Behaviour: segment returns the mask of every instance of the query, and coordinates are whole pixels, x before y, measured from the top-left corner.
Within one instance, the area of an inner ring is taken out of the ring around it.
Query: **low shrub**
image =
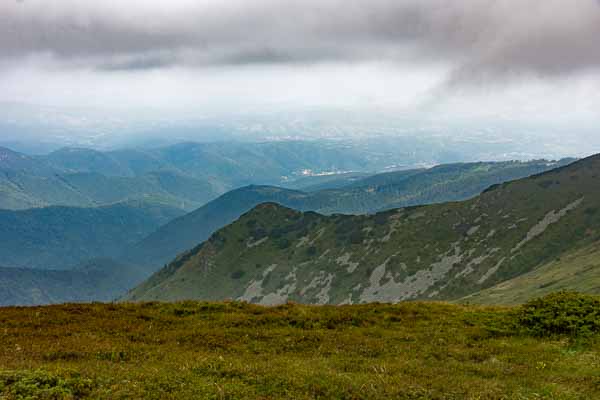
[[[573,337],[579,337],[588,336],[600,333],[600,298],[569,291],[562,291],[532,300],[522,306],[518,316],[519,324],[529,332],[536,336],[545,337],[559,335],[567,335]]]
[[[0,372],[0,399],[15,400],[62,400],[80,398],[84,397],[90,394],[94,387],[93,382],[89,379],[83,378],[77,374],[73,374],[65,377],[58,376],[42,370],[36,371],[12,372]]]

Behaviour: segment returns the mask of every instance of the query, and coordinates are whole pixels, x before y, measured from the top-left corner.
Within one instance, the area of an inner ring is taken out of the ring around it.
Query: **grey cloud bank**
[[[353,131],[364,133],[417,134],[424,129],[465,137],[481,131],[492,131],[487,137],[518,139],[531,132],[549,139],[559,137],[563,145],[570,139],[578,149],[600,140],[600,1],[594,0],[131,0],[0,0],[0,104],[26,104],[0,108],[0,140],[13,122],[40,119],[34,133],[39,136],[51,132],[70,138],[87,129],[97,137],[126,135],[124,125],[138,132],[173,123],[195,133],[197,125],[184,123],[213,117],[216,126],[244,115],[239,130],[256,136],[272,124],[285,126],[290,135],[308,135],[308,127],[316,126],[314,134],[326,135],[330,131],[350,136]],[[300,123],[304,110],[340,110],[356,117],[350,123],[327,112],[315,122]],[[79,107],[102,110],[90,117]],[[151,114],[151,121],[139,115]]]
[[[297,63],[386,61],[405,64],[440,63],[452,68],[450,83],[476,82],[496,77],[501,78],[532,75],[545,77],[562,76],[597,71],[600,67],[600,6],[597,0],[489,0],[467,1],[419,0],[321,0],[189,1],[185,0],[165,2],[135,0],[127,2],[104,1],[100,2],[65,0],[58,1],[28,0],[21,2],[5,1],[0,4],[0,52],[5,63],[37,55],[44,55],[65,68],[89,68],[108,71],[153,69],[171,67],[242,66],[252,64],[293,64]]]

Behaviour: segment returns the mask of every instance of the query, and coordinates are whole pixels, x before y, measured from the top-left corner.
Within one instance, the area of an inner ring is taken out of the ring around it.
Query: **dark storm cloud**
[[[137,70],[182,65],[186,66],[272,64],[332,62],[384,61],[410,63],[442,62],[454,68],[453,82],[477,81],[491,77],[510,77],[516,75],[565,76],[600,68],[600,6],[597,0],[306,0],[203,1],[166,1],[100,2],[28,0],[24,2],[5,1],[0,6],[0,55],[5,59],[16,59],[40,53],[49,54],[66,65],[84,66],[104,70]]]

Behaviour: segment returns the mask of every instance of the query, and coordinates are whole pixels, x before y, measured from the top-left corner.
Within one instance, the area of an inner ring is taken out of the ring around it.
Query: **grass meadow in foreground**
[[[537,331],[528,333],[519,327],[519,321],[533,322],[540,312],[529,318],[522,318],[523,308],[498,308],[429,303],[376,304],[348,306],[310,306],[291,304],[269,308],[238,302],[211,303],[184,302],[172,303],[62,305],[41,307],[0,309],[0,399],[279,399],[388,399],[600,399],[600,339],[587,331],[585,337],[542,335]]]

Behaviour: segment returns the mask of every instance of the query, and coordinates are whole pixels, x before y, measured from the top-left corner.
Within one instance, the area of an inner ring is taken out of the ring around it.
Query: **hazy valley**
[[[368,160],[341,148],[316,151],[315,143],[288,142],[257,144],[187,144],[149,150],[122,150],[108,153],[84,149],[63,149],[44,156],[30,156],[4,149],[0,169],[6,178],[2,188],[5,207],[12,205],[13,210],[0,210],[0,254],[3,260],[0,279],[5,287],[20,288],[18,297],[4,296],[3,304],[32,304],[109,299],[109,294],[118,297],[182,253],[199,245],[213,234],[261,203],[274,202],[301,211],[313,211],[323,214],[368,214],[394,208],[467,199],[477,195],[491,185],[531,175],[569,164],[574,160],[549,161],[460,163],[379,173],[367,172]],[[128,287],[123,286],[117,273],[82,278],[78,266],[94,259],[110,260],[129,274]],[[102,285],[92,292],[76,289],[79,281],[84,288],[92,286],[94,279],[112,280],[123,293]],[[254,179],[258,182],[274,182],[296,189],[274,186],[254,185],[240,187],[213,198],[226,188],[247,184]],[[35,269],[62,271],[57,275],[53,272],[30,279]],[[193,204],[199,205],[198,209],[185,213]],[[304,159],[288,156],[292,154],[305,154]],[[332,172],[318,174],[306,173],[319,170]],[[18,268],[24,273],[18,274],[8,268]],[[340,172],[355,167],[359,172]]]

